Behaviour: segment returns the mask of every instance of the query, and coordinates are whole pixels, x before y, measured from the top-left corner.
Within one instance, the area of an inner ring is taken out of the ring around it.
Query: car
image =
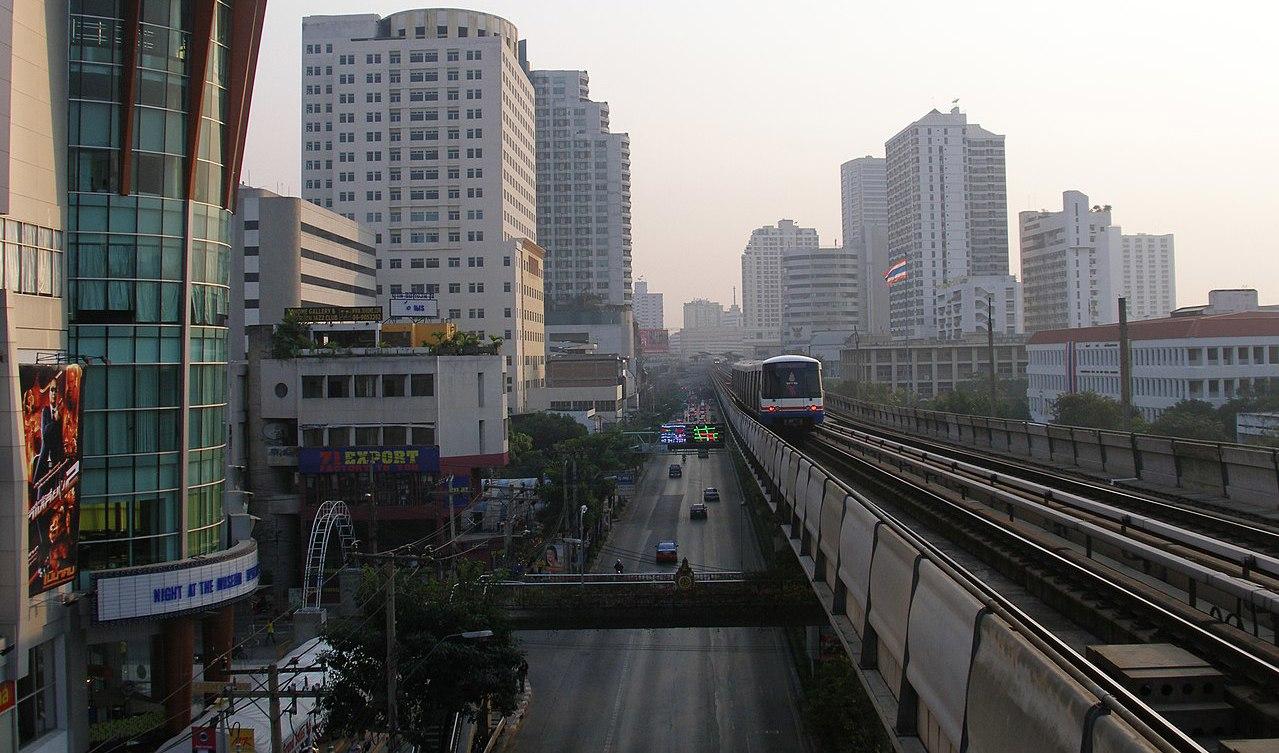
[[[713,487],[706,487],[703,492],[703,501],[708,502],[716,502],[720,501],[720,495],[717,488]]]
[[[678,464],[670,464],[668,471],[668,478],[682,478],[682,466]]]
[[[673,541],[662,541],[657,544],[655,556],[656,562],[669,562],[674,563],[678,561],[678,549],[677,542]]]
[[[701,502],[695,502],[690,505],[689,512],[689,520],[708,519],[708,509],[705,503]]]
[[[705,459],[709,457],[709,452],[707,448],[699,448],[698,453],[698,458]]]

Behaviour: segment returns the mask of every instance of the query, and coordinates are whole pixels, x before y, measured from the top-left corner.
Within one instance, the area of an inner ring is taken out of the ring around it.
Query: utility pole
[[[989,365],[989,373],[990,409],[992,417],[997,415],[997,379],[993,329],[994,312],[993,305],[993,294],[988,293],[987,298],[988,309],[987,346]]]
[[[1131,428],[1132,401],[1131,380],[1131,365],[1126,304],[1126,297],[1118,297],[1119,348],[1119,357],[1120,401],[1123,414],[1123,420],[1125,428]]]
[[[396,652],[396,629],[395,596],[397,565],[392,559],[384,565],[387,579],[386,626],[386,649],[387,719],[389,734],[387,749],[389,753],[396,753],[395,743],[398,730],[397,687],[398,671],[395,658]]]
[[[271,753],[283,753],[282,733],[280,728],[281,716],[279,685],[279,666],[272,662],[268,669],[269,714]]]

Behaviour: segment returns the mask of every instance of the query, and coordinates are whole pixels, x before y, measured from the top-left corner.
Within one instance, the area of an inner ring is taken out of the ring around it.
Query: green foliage
[[[1197,400],[1182,400],[1163,412],[1150,426],[1151,433],[1182,438],[1209,441],[1233,441],[1234,437],[1233,425],[1228,432],[1222,421],[1218,409],[1205,401]]]
[[[912,395],[908,391],[892,389],[888,384],[876,382],[868,382],[848,379],[827,387],[830,391],[857,400],[891,406],[906,406],[913,403]]]
[[[416,744],[426,744],[424,730],[435,720],[454,712],[468,712],[486,699],[503,714],[515,710],[519,666],[523,658],[502,611],[488,602],[478,578],[478,566],[462,566],[454,579],[439,581],[405,571],[396,577],[397,666],[399,673],[398,712],[402,738]],[[325,657],[331,672],[330,690],[318,702],[328,735],[354,735],[387,728],[386,695],[385,577],[381,572],[366,568],[358,599],[364,606],[361,616],[328,620],[320,634],[331,646]],[[494,637],[480,641],[442,638],[465,631],[492,630]]]
[[[427,346],[431,354],[436,356],[459,355],[491,355],[499,352],[503,342],[501,337],[491,337],[486,341],[474,333],[460,330],[456,330],[451,334],[437,333],[433,336],[434,342]]]
[[[588,430],[571,417],[563,414],[543,412],[512,415],[510,422],[512,432],[517,432],[529,437],[532,450],[544,451],[559,443],[572,439],[587,436]]]
[[[271,344],[272,357],[278,359],[288,359],[296,357],[299,350],[313,347],[308,324],[299,320],[292,312],[286,312],[280,323],[276,325],[272,333]]]
[[[846,657],[840,656],[819,662],[804,692],[804,710],[806,722],[830,751],[841,753],[886,753],[892,749],[875,710],[866,695],[857,678],[855,669]]]
[[[945,393],[921,406],[931,410],[961,414],[985,416],[1027,421],[1030,417],[1028,403],[1026,398],[1027,380],[1023,379],[1006,380],[1002,379],[996,382],[996,401],[992,409],[988,382],[975,381],[962,384],[949,393]]]
[[[1279,411],[1279,387],[1262,384],[1255,386],[1248,386],[1240,390],[1239,394],[1230,400],[1218,410],[1218,417],[1229,440],[1235,442],[1236,434],[1237,417],[1238,413]]]
[[[1094,392],[1086,392],[1060,395],[1053,403],[1053,423],[1080,427],[1124,431],[1144,431],[1145,425],[1139,416],[1133,415],[1126,417],[1122,406],[1118,401]]]

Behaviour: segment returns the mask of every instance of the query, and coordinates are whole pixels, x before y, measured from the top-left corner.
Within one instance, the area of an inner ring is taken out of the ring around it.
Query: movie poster
[[[73,580],[77,571],[76,547],[79,520],[78,493],[81,454],[80,435],[82,370],[79,365],[22,364],[20,368],[27,490],[29,595],[34,596]]]

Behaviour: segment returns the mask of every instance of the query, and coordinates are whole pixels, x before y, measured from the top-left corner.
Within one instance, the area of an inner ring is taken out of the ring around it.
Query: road
[[[799,688],[783,633],[778,628],[692,628],[525,632],[519,636],[528,654],[533,697],[513,749],[522,753],[692,751],[790,752],[808,750],[799,712]],[[674,569],[674,565],[654,563],[654,548],[658,541],[676,538],[681,558],[687,558],[694,569],[754,569],[761,560],[740,504],[742,497],[727,449],[700,460],[690,452],[681,479],[668,479],[669,456],[651,460],[632,502],[616,524],[595,569],[609,571],[620,556],[628,573]],[[719,488],[723,501],[708,503],[708,520],[688,520],[688,507],[707,485]]]

